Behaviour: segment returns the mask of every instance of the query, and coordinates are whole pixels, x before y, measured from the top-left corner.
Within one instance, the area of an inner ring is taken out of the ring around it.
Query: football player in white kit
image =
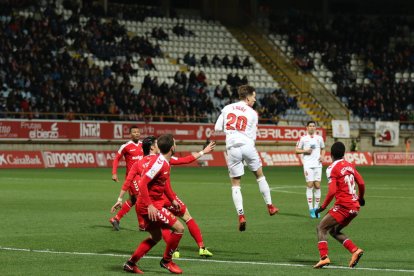
[[[245,231],[246,227],[246,221],[244,213],[242,193],[241,192],[241,178],[244,174],[244,166],[243,161],[245,161],[249,169],[255,176],[261,193],[267,206],[269,214],[274,215],[280,210],[272,204],[270,189],[262,170],[262,163],[255,146],[256,135],[258,120],[257,112],[252,108],[256,100],[256,94],[255,89],[251,86],[243,85],[238,88],[238,93],[240,101],[235,103],[230,104],[224,107],[215,125],[215,131],[224,131],[226,135],[226,141],[227,163],[232,186],[232,196],[235,207],[239,217],[239,231]]]
[[[307,200],[310,214],[311,218],[315,218],[319,217],[315,213],[319,206],[321,195],[320,185],[322,172],[322,164],[323,158],[325,154],[325,145],[323,139],[320,135],[315,134],[316,128],[316,121],[308,121],[306,127],[307,131],[306,135],[301,136],[296,146],[296,154],[302,154],[302,160],[305,178],[307,184],[306,195]]]

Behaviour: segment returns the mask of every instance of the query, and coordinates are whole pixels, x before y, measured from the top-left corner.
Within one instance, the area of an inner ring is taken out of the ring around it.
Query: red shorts
[[[358,214],[359,210],[359,208],[349,209],[345,208],[342,206],[338,205],[334,205],[329,211],[329,213],[339,224],[343,226],[347,226]]]
[[[184,202],[183,202],[177,197],[176,196],[176,201],[179,203],[180,207],[180,209],[177,209],[171,202],[171,201],[166,198],[165,199],[164,208],[168,209],[168,210],[176,216],[181,217],[184,215],[187,209],[187,208]]]
[[[177,220],[177,218],[170,212],[167,209],[163,208],[162,209],[158,209],[157,216],[157,221],[151,221],[148,216],[148,214],[143,214],[139,212],[137,212],[138,221],[139,225],[139,230],[143,231],[147,231],[154,228],[158,227],[163,228],[170,228],[174,225]]]

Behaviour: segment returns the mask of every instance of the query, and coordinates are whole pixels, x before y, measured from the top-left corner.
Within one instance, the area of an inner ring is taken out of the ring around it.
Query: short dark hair
[[[140,128],[136,125],[132,125],[131,127],[130,125],[129,132],[130,134],[132,131],[132,129],[138,129]]]
[[[306,125],[307,126],[308,126],[313,123],[313,125],[314,123],[316,127],[316,122],[312,120],[310,121],[308,121]]]
[[[239,99],[242,100],[246,99],[249,96],[253,95],[254,91],[255,93],[255,88],[251,86],[247,85],[241,85],[238,89],[238,91]]]
[[[157,140],[158,148],[159,148],[161,153],[163,154],[167,154],[170,150],[171,148],[174,144],[174,139],[172,134],[165,134],[160,136],[159,136]]]
[[[331,156],[336,160],[343,158],[345,153],[345,145],[341,142],[335,142],[331,147]]]
[[[145,137],[142,142],[142,147],[144,155],[145,156],[150,154],[151,146],[153,146],[156,140],[156,137],[154,136],[147,136],[149,137]]]

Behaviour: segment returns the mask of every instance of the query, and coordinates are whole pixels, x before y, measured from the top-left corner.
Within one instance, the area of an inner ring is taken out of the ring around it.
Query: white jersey
[[[256,138],[257,127],[258,121],[258,116],[256,111],[249,106],[243,101],[238,101],[240,102],[230,104],[224,107],[215,125],[215,131],[224,131],[226,135],[226,148],[237,147],[244,145],[250,145],[254,146]]]
[[[317,134],[311,135],[307,134],[302,136],[301,137],[297,143],[296,147],[300,149],[312,149],[312,153],[309,155],[302,154],[302,162],[305,168],[315,168],[322,167],[322,163],[319,160],[319,159],[321,155],[321,149],[325,149],[325,145],[323,139],[320,135],[315,135]]]

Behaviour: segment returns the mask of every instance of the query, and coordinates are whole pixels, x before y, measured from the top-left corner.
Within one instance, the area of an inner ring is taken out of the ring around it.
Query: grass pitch
[[[311,267],[319,258],[317,247],[316,228],[318,221],[309,218],[305,196],[305,185],[301,167],[276,168],[267,166],[264,170],[272,192],[273,201],[280,209],[280,214],[270,218],[253,176],[249,172],[242,180],[242,190],[247,221],[247,232],[238,232],[237,216],[232,202],[230,185],[226,168],[187,168],[173,167],[172,172],[173,188],[185,203],[201,228],[206,245],[214,254],[213,259],[199,259],[196,244],[187,230],[180,244],[181,259],[176,261],[187,275],[335,275],[351,274],[369,275],[414,273],[414,169],[410,167],[364,167],[358,168],[366,182],[366,206],[362,208],[359,216],[343,231],[366,252],[355,270],[346,269],[350,255],[338,242],[329,237],[331,267],[316,271]],[[148,234],[137,231],[137,220],[133,210],[122,219],[120,232],[113,231],[108,221],[111,216],[109,209],[116,201],[121,184],[111,182],[111,169],[17,169],[13,170],[0,170],[0,196],[1,214],[0,235],[0,275],[116,275],[123,274],[122,265]],[[170,274],[158,266],[165,244],[161,241],[139,264],[146,274]],[[326,178],[322,182],[324,198],[326,192]]]

